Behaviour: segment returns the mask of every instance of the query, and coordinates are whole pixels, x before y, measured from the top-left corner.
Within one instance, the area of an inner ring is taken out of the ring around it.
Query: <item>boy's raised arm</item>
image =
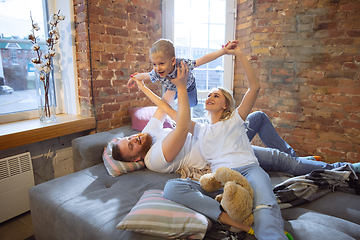
[[[202,65],[212,61],[222,56],[223,55],[228,54],[228,50],[233,49],[237,46],[238,42],[238,40],[234,40],[234,41],[229,42],[224,46],[220,49],[213,52],[207,54],[203,56],[196,60],[196,66],[194,67],[198,67]]]
[[[135,86],[135,82],[131,80],[133,79],[131,78],[136,78],[136,79],[141,81],[150,80],[150,77],[148,72],[146,73],[134,73],[128,81],[127,85],[130,89],[131,88]]]

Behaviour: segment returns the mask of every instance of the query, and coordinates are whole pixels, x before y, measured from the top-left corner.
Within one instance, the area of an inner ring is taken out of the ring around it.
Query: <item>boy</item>
[[[153,82],[159,81],[163,84],[167,91],[173,91],[174,97],[176,100],[177,96],[177,90],[175,85],[171,81],[177,77],[177,73],[176,66],[178,66],[181,61],[188,66],[189,72],[187,83],[187,90],[189,99],[190,107],[196,106],[198,102],[197,99],[197,92],[194,74],[193,74],[192,70],[195,68],[212,61],[223,55],[227,54],[227,50],[232,49],[236,47],[239,41],[228,42],[225,46],[223,45],[221,49],[205,55],[196,60],[185,59],[181,58],[175,58],[175,48],[173,44],[170,40],[166,39],[160,39],[154,43],[149,52],[149,57],[153,65],[153,70],[148,73],[136,73],[130,76],[140,80],[147,80],[149,79]],[[129,80],[128,87],[133,87],[135,83]]]

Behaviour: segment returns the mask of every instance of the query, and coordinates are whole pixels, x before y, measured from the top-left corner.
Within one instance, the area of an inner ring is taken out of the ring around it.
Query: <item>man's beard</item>
[[[150,149],[152,145],[153,138],[149,135],[151,134],[146,134],[145,137],[146,138],[144,143],[142,143],[142,146],[140,151],[140,155],[141,155],[145,156]]]

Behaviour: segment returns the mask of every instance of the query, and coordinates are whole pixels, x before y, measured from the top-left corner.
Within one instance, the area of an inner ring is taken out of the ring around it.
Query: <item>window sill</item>
[[[61,115],[56,115],[57,121],[53,123],[41,123],[38,118],[34,119],[27,120],[8,123],[0,124],[0,150],[2,150],[10,148],[28,144],[71,134],[88,130],[95,128],[95,117],[85,117],[72,115],[60,114]]]

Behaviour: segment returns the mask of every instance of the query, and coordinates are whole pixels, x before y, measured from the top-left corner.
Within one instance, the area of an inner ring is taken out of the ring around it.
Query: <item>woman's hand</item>
[[[141,88],[145,86],[144,82],[143,81],[136,78],[136,75],[139,73],[133,73],[135,74],[131,75],[131,77],[128,82],[127,85],[128,88],[133,88],[136,84],[141,91]]]
[[[240,48],[240,47],[236,45],[237,46],[233,45],[232,48],[228,48],[227,50],[227,54],[239,56],[244,54],[243,53]]]
[[[185,87],[186,89],[187,81],[187,80],[189,72],[187,64],[184,64],[182,60],[177,67],[177,78],[173,79],[172,82],[178,87],[186,86]]]
[[[225,49],[225,53],[227,54],[231,54],[231,50],[234,50],[237,46],[238,48],[238,42],[239,44],[238,40],[232,40],[234,41],[230,41],[224,46],[222,47]]]

